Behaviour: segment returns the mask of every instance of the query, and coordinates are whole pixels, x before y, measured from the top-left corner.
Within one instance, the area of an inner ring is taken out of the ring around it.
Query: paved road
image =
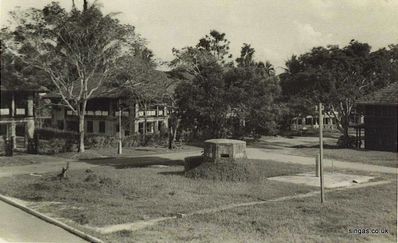
[[[73,243],[88,242],[72,234],[54,225],[48,223],[0,200],[0,242],[64,242]]]
[[[247,154],[249,159],[263,159],[286,163],[291,163],[307,165],[315,165],[315,158],[300,156],[283,154],[279,153],[271,152],[263,149],[253,148],[247,148]],[[366,164],[354,162],[350,162],[342,161],[335,160],[325,159],[324,167],[333,167],[345,169],[349,169],[362,171],[394,174],[398,174],[398,168],[396,168]]]

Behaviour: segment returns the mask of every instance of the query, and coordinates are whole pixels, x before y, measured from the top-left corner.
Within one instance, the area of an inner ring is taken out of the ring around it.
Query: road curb
[[[41,213],[25,206],[1,194],[0,195],[0,200],[4,202],[20,209],[24,211],[49,223],[57,226],[77,236],[90,242],[97,243],[103,243],[103,241],[86,233],[83,232],[57,220]]]

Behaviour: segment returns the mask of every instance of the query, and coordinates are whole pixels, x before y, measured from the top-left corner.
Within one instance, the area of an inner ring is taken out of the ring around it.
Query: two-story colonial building
[[[13,87],[3,80],[2,84],[0,86],[0,135],[5,137],[7,139],[13,139],[14,149],[17,145],[17,137],[24,138],[24,146],[28,144],[28,139],[33,139],[35,127],[35,106],[34,104],[37,97],[40,92],[44,92],[48,89],[40,86],[30,85],[24,85],[17,87]]]
[[[92,98],[88,100],[85,115],[85,130],[87,134],[94,134],[110,136],[118,136],[119,132],[119,117],[121,120],[121,132],[122,136],[128,136],[137,133],[143,133],[144,127],[147,133],[157,133],[162,129],[166,129],[168,125],[168,118],[169,112],[166,105],[162,104],[143,104],[141,105],[131,100],[127,91],[120,88],[102,87],[93,94]],[[71,111],[67,106],[61,105],[61,98],[56,95],[50,94],[46,97],[51,99],[54,104],[52,111],[51,126],[60,130],[73,131],[78,131],[78,116]]]

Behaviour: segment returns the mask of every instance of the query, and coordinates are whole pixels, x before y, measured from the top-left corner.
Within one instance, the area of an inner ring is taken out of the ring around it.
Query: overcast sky
[[[344,46],[353,38],[370,44],[374,50],[394,43],[398,44],[398,0],[200,0],[101,0],[104,12],[122,12],[117,16],[122,22],[134,25],[139,33],[149,41],[149,46],[154,52],[156,57],[164,61],[172,60],[171,48],[179,48],[196,44],[200,38],[213,29],[226,33],[226,37],[231,41],[231,51],[235,59],[239,53],[242,43],[250,43],[256,50],[256,59],[260,61],[268,60],[277,67],[284,66],[285,61],[293,54],[300,54],[309,50],[314,46],[333,44]],[[7,12],[18,6],[22,8],[33,7],[42,7],[52,0],[0,0],[1,14],[1,25],[6,24]],[[61,5],[70,10],[72,0],[60,0]],[[81,7],[83,0],[75,0],[76,6]]]

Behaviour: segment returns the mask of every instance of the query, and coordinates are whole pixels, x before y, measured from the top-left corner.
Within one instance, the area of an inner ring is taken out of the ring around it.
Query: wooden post
[[[10,130],[11,128],[11,134],[12,146],[13,149],[16,149],[16,124],[15,120],[16,110],[15,98],[15,94],[13,91],[12,95],[11,106],[11,115],[12,119],[11,124]]]
[[[319,103],[319,109],[318,107],[319,113],[319,139],[320,147],[319,160],[320,174],[320,178],[321,196],[321,203],[325,202],[324,201],[324,187],[323,168],[323,113],[323,108],[322,103]]]
[[[119,136],[118,149],[118,153],[119,155],[122,154],[122,124],[121,120],[122,116],[122,112],[121,103],[119,99],[119,114],[118,118],[120,119],[118,119],[119,125]]]
[[[320,175],[320,164],[319,166],[320,161],[320,157],[319,152],[316,156],[316,160],[315,158],[316,164],[316,177],[319,177]]]

